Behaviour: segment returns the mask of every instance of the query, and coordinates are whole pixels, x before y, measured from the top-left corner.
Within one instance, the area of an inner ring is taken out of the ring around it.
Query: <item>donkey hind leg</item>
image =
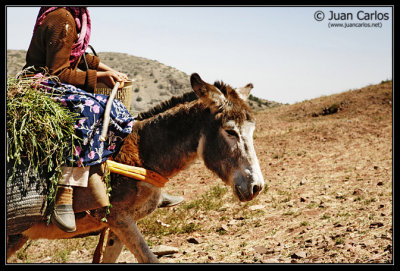
[[[17,251],[25,244],[28,239],[29,238],[21,234],[19,234],[15,235],[7,236],[7,250],[6,255],[7,253],[7,259],[11,256]]]
[[[150,249],[141,234],[137,227],[136,222],[134,219],[128,216],[123,217],[119,217],[119,219],[113,223],[110,223],[110,228],[118,237],[124,244],[135,256],[139,263],[157,263],[159,262],[157,258]]]
[[[115,263],[117,260],[122,250],[124,245],[123,244],[115,233],[110,230],[109,232],[105,249],[103,253],[103,258],[102,263]]]

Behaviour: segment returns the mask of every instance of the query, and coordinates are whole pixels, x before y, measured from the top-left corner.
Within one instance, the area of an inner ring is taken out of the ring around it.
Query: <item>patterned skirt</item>
[[[78,142],[72,146],[73,150],[73,159],[74,166],[82,167],[83,166],[89,166],[101,163],[105,161],[115,153],[121,146],[125,137],[131,133],[134,119],[128,111],[124,104],[120,101],[116,99],[113,100],[107,137],[105,143],[99,140],[103,125],[103,117],[108,97],[107,95],[90,93],[83,90],[72,85],[50,81],[46,81],[41,84],[45,88],[59,94],[52,97],[68,108],[72,112],[78,113],[79,117],[75,124],[75,133],[82,141]]]

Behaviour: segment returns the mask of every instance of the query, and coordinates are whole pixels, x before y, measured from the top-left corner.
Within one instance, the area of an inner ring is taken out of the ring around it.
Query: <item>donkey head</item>
[[[263,178],[253,144],[253,134],[255,127],[255,122],[250,109],[246,102],[253,85],[249,84],[242,88],[237,89],[233,89],[229,86],[221,82],[215,82],[213,86],[203,81],[198,74],[191,74],[191,84],[194,91],[202,102],[210,111],[202,133],[198,149],[199,156],[203,158],[205,165],[219,176],[224,182],[232,187],[234,193],[240,201],[248,201],[257,196],[264,186],[264,182]]]

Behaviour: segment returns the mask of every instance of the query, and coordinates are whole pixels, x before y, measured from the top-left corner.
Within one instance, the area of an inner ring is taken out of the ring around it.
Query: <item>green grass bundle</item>
[[[75,136],[74,129],[74,125],[78,116],[53,99],[58,95],[38,87],[42,79],[49,79],[49,77],[35,78],[23,77],[19,79],[11,78],[7,78],[7,166],[13,167],[13,174],[9,177],[8,181],[12,181],[14,177],[16,166],[20,165],[24,161],[28,161],[27,170],[48,176],[48,180],[39,180],[42,181],[49,181],[48,192],[48,199],[50,204],[54,199],[57,184],[62,176],[61,166],[66,162],[68,157],[72,158],[72,143],[80,140]],[[24,185],[28,184],[28,180],[24,180]],[[56,80],[56,78],[51,78],[51,80]]]

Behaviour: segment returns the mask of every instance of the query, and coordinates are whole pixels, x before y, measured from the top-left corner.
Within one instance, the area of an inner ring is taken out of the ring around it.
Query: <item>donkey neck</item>
[[[171,177],[187,166],[197,158],[197,151],[202,132],[205,127],[210,116],[209,110],[198,100],[183,104],[174,107],[153,117],[140,121],[136,121],[133,127],[132,133],[126,138],[122,147],[115,160],[132,165],[141,166],[153,170],[166,177]]]

